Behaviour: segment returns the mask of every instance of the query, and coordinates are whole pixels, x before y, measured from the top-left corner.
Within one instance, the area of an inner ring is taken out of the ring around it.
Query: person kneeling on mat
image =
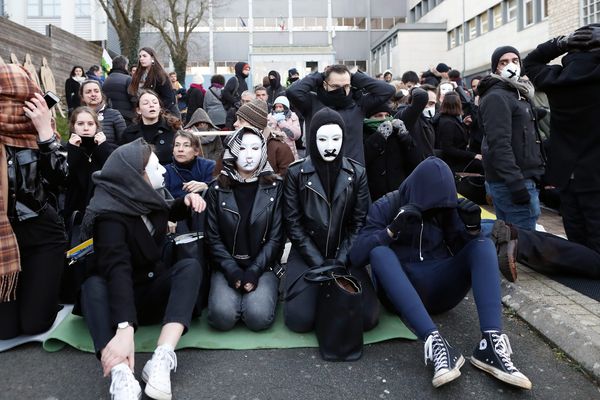
[[[478,206],[465,198],[458,201],[452,172],[442,160],[430,156],[416,168],[396,191],[387,194],[372,205],[368,214],[366,224],[358,236],[350,253],[352,265],[364,265],[370,262],[376,281],[383,289],[396,310],[425,343],[425,362],[432,361],[434,367],[433,386],[438,387],[458,378],[465,358],[443,338],[429,315],[450,310],[462,300],[472,286],[479,319],[482,336],[471,358],[472,364],[505,382],[526,389],[531,389],[531,382],[514,365],[510,357],[512,352],[508,337],[502,333],[500,284],[496,251],[492,241],[480,235],[481,214]]]

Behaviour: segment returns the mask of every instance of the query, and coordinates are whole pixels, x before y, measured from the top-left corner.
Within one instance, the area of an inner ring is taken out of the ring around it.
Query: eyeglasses
[[[332,91],[334,90],[343,89],[347,92],[351,89],[351,85],[350,84],[342,85],[343,86],[332,84],[334,85],[327,83],[329,82],[325,82],[325,86],[326,84]]]

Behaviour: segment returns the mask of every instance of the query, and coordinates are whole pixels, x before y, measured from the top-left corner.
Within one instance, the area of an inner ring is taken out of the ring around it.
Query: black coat
[[[84,212],[93,194],[94,185],[91,178],[92,173],[101,170],[108,157],[117,146],[107,141],[99,145],[95,145],[88,154],[85,149],[79,146],[75,146],[69,143],[67,146],[67,155],[68,171],[67,188],[64,209],[65,219],[68,220],[70,215],[75,211]]]
[[[98,118],[102,127],[102,131],[105,135],[108,142],[116,144],[121,141],[121,137],[127,126],[126,122],[120,112],[114,109],[105,106],[102,110],[98,111]]]
[[[79,92],[80,88],[80,83],[75,80],[70,76],[65,82],[65,96],[69,112],[70,112],[81,105],[80,100]]]
[[[278,262],[282,254],[285,241],[282,220],[282,209],[283,183],[280,177],[272,179],[261,179],[254,200],[250,217],[249,229],[252,234],[247,240],[249,253],[251,261],[249,269],[259,276]],[[211,255],[211,260],[228,278],[236,270],[240,268],[233,256],[236,252],[236,243],[238,232],[240,215],[233,189],[229,187],[225,187],[218,181],[213,181],[209,188],[207,196],[207,218],[206,239]]]
[[[457,117],[446,114],[441,114],[437,123],[436,142],[436,148],[441,149],[441,157],[449,166],[453,172],[461,172],[473,161],[476,154],[467,149],[469,142],[469,136],[464,125]]]
[[[194,87],[190,87],[187,93],[187,123],[195,111],[199,108],[203,108],[204,98],[204,93],[198,88]]]
[[[172,160],[174,137],[175,132],[168,124],[165,118],[161,117],[159,121],[159,126],[155,135],[150,138],[145,138],[148,143],[154,145],[155,151],[161,165],[166,165],[172,162]],[[121,140],[119,144],[125,144],[131,142],[140,137],[144,137],[141,128],[141,124],[144,122],[141,122],[128,126],[123,133]]]
[[[267,101],[269,110],[271,110],[275,99],[280,96],[285,96],[287,90],[281,84],[280,80],[281,80],[280,74],[276,71],[269,71],[269,75],[273,74],[276,78],[276,82],[275,86],[270,85],[266,88],[268,97]]]
[[[174,200],[170,213],[159,214],[155,219],[150,213],[150,217],[154,222],[155,234],[151,235],[141,217],[114,213],[99,214],[94,221],[93,237],[94,241],[94,256],[91,274],[100,276],[106,279],[108,287],[108,300],[111,313],[112,323],[115,327],[119,322],[128,321],[137,326],[137,317],[134,292],[134,287],[142,287],[150,284],[162,274],[168,271],[162,259],[167,227],[167,219],[175,221],[184,219],[190,215],[183,198]]]
[[[535,115],[529,102],[519,94],[517,90],[508,84],[490,75],[484,78],[480,83],[478,88],[481,98],[479,109],[480,119],[484,132],[484,139],[482,145],[483,159],[486,181],[505,183],[511,192],[525,188],[523,180],[528,178],[539,179],[544,173],[543,151],[541,147],[541,140],[536,126]]]
[[[435,135],[434,127],[428,119],[424,117],[422,113],[426,106],[429,100],[427,91],[417,88],[412,91],[412,102],[397,113],[396,117],[404,122],[415,144],[419,157],[423,159],[434,155]]]
[[[104,83],[102,89],[109,100],[112,108],[120,112],[124,119],[127,125],[131,124],[135,116],[134,107],[132,101],[132,97],[128,92],[128,88],[131,82],[132,78],[126,71],[112,69]]]
[[[331,108],[339,113],[344,121],[346,130],[344,134],[344,156],[357,161],[364,165],[363,124],[367,111],[379,106],[389,100],[395,93],[394,87],[383,81],[374,79],[363,73],[359,72],[351,75],[351,94],[355,100],[346,108]],[[321,73],[315,72],[296,82],[286,90],[286,95],[295,108],[300,111],[306,122],[308,128],[313,115],[325,106],[315,91],[323,86],[323,78]],[[309,131],[305,131],[305,142],[310,143]]]
[[[600,191],[600,169],[598,165],[600,154],[600,136],[598,130],[598,104],[600,104],[600,54],[596,52],[584,52],[567,54],[562,60],[562,65],[545,65],[562,54],[554,40],[538,45],[523,61],[525,71],[536,87],[547,94],[550,106],[550,121],[549,158],[547,180],[554,185],[563,188],[568,184],[570,188],[576,191]],[[573,181],[569,185],[569,180],[573,176]]]
[[[148,89],[152,90],[157,93],[162,104],[162,108],[168,111],[179,118],[179,111],[176,102],[175,94],[170,81],[167,77],[163,82],[158,81],[154,82],[150,82],[146,81],[144,84],[144,89]]]
[[[354,239],[364,224],[370,203],[366,172],[363,166],[357,162],[343,157],[341,169],[337,178],[332,203],[328,201],[320,179],[309,156],[308,157],[290,165],[285,179],[284,194],[284,218],[287,235],[295,248],[309,266],[320,266],[328,259],[335,259],[343,265],[347,265],[349,252]]]
[[[416,146],[410,135],[399,135],[394,133],[386,139],[380,134],[374,133],[367,137],[365,141],[365,164],[370,192],[372,201],[376,200],[388,193],[399,188],[401,184],[406,178],[423,159],[416,150]]]
[[[236,103],[239,108],[239,103],[241,98],[241,94],[248,89],[246,78],[247,78],[243,73],[243,68],[246,63],[244,62],[239,62],[235,64],[235,76],[231,77],[226,83],[221,93],[221,100],[226,110],[228,110],[232,107],[236,105]]]

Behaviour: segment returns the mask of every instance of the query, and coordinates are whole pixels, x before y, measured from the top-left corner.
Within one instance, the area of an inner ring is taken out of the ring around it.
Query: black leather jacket
[[[58,140],[54,139],[39,144],[39,150],[6,146],[8,170],[8,206],[7,215],[11,221],[21,221],[38,216],[46,207],[48,202],[47,192],[44,187],[45,184],[56,185],[64,185],[68,172],[68,168],[66,160],[66,154],[63,150]]]
[[[248,269],[253,271],[259,276],[266,270],[276,265],[280,258],[285,244],[281,208],[283,185],[281,178],[277,177],[274,181],[260,180],[251,212],[250,225],[251,236],[248,240],[250,256],[252,262]],[[240,215],[233,190],[222,186],[216,179],[210,186],[207,195],[207,225],[205,234],[212,261],[228,276],[239,267],[234,257],[238,232]]]
[[[302,256],[309,266],[318,266],[323,264],[326,259],[335,259],[346,266],[350,248],[354,239],[365,222],[370,202],[366,173],[364,167],[351,159],[343,158],[342,167],[336,181],[333,200],[330,204],[312,162],[308,157],[289,166],[284,189],[284,217],[287,234],[293,246]]]

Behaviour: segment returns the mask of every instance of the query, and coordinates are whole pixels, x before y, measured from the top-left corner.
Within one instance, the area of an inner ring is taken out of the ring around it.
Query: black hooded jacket
[[[246,80],[247,76],[243,74],[243,69],[247,62],[237,62],[234,68],[235,72],[235,76],[230,78],[227,82],[223,89],[221,94],[222,98],[221,99],[226,110],[227,110],[234,106],[241,98],[241,94],[248,89]]]
[[[570,186],[574,191],[600,191],[600,168],[598,168],[598,160],[600,156],[600,136],[598,132],[598,104],[600,104],[600,52],[587,52],[569,53],[562,60],[562,65],[545,65],[555,58],[563,54],[556,44],[556,39],[541,44],[526,57],[523,62],[525,71],[536,87],[547,94],[551,109],[550,118],[551,133],[549,141],[550,155],[546,179],[554,185],[563,188],[569,184],[569,178],[574,178]]]
[[[412,99],[411,103],[397,112],[396,117],[404,122],[413,140],[416,147],[415,151],[418,152],[418,158],[424,159],[434,155],[435,135],[435,131],[432,124],[422,113],[426,107],[429,100],[429,96],[426,90],[418,88],[413,90],[411,95]]]
[[[511,192],[525,188],[524,179],[539,179],[544,173],[544,163],[540,137],[536,125],[536,118],[531,105],[527,99],[519,94],[518,90],[507,83],[490,75],[486,77],[479,83],[478,90],[480,96],[479,119],[484,131],[484,139],[482,145],[483,161],[486,181],[505,183]]]
[[[316,147],[315,133],[322,125],[334,123],[339,125],[344,129],[344,122],[338,113],[328,108],[324,108],[313,116],[309,146],[310,156],[289,165],[284,187],[284,214],[285,228],[294,248],[301,254],[305,262],[312,267],[322,265],[328,259],[334,259],[346,266],[349,251],[354,238],[364,223],[370,201],[365,169],[358,163],[340,155],[331,163],[340,165],[336,175],[332,194],[328,196],[325,186],[320,177],[324,171],[317,171],[329,164],[321,159],[313,159]],[[344,141],[347,137],[344,130]]]
[[[284,96],[286,92],[285,88],[281,84],[281,79],[280,75],[276,70],[269,71],[268,77],[272,75],[276,77],[275,81],[270,81],[270,86],[265,89],[267,89],[269,110],[271,109],[276,98],[280,96]]]

